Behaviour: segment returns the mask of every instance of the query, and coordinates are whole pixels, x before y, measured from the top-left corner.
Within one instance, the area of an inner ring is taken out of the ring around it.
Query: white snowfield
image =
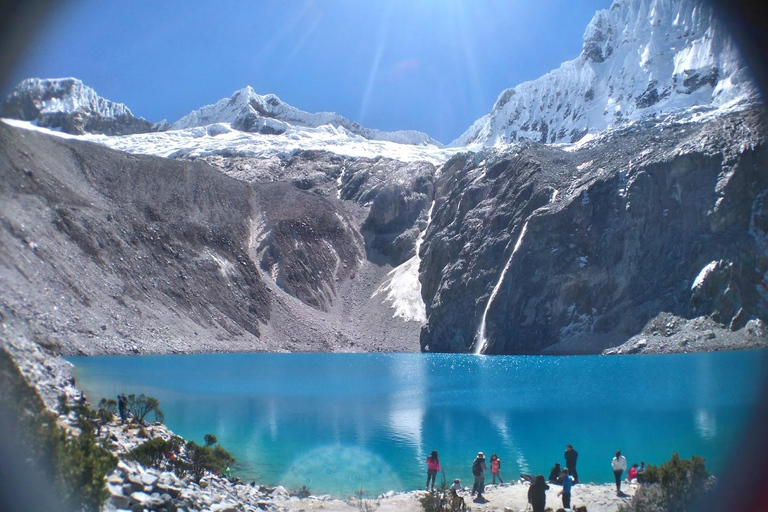
[[[758,92],[732,39],[714,17],[711,7],[700,0],[615,0],[609,9],[597,12],[584,33],[582,53],[575,59],[564,63],[557,69],[535,80],[523,83],[501,93],[490,113],[477,120],[467,131],[449,145],[454,146],[480,145],[494,146],[525,138],[545,142],[574,142],[589,133],[596,133],[637,120],[679,109],[705,105],[716,107],[735,100],[757,97]]]
[[[230,156],[261,157],[291,157],[296,151],[307,150],[326,151],[344,156],[373,158],[382,157],[408,162],[426,161],[438,166],[465,148],[441,148],[431,145],[417,145],[367,139],[351,133],[344,129],[326,125],[315,128],[303,127],[290,127],[280,135],[245,132],[236,130],[226,123],[219,123],[193,128],[119,136],[110,136],[98,134],[75,136],[37,126],[31,122],[8,119],[2,119],[7,123],[18,127],[46,132],[55,135],[98,143],[114,149],[130,153],[151,155],[170,158],[191,158],[224,154]]]

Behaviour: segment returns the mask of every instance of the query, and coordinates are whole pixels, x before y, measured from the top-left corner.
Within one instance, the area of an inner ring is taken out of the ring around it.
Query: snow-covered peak
[[[147,132],[152,129],[154,125],[143,119],[135,117],[127,106],[102,98],[91,88],[83,84],[79,79],[71,78],[46,79],[32,78],[22,80],[0,106],[0,116],[34,122],[39,125],[77,134],[86,132],[114,134]]]
[[[123,104],[113,102],[99,96],[92,88],[85,85],[80,79],[70,78],[46,79],[32,78],[26,79],[19,83],[9,97],[7,101],[15,98],[30,103],[28,107],[34,107],[34,111],[30,109],[25,111],[30,114],[74,113],[78,112],[91,113],[96,113],[104,117],[114,118],[126,115],[133,115],[128,107]],[[27,118],[21,118],[25,120],[32,120]]]
[[[188,114],[171,126],[174,130],[205,126],[216,123],[228,123],[236,130],[266,134],[281,134],[293,127],[304,127],[315,128],[325,125],[330,125],[371,140],[380,140],[408,144],[441,146],[438,142],[422,132],[407,130],[388,132],[366,128],[336,113],[330,112],[308,113],[283,102],[275,94],[259,95],[249,86],[235,92],[230,98],[221,99],[217,103],[205,106]]]
[[[757,89],[732,39],[714,16],[712,8],[701,0],[615,0],[610,8],[596,13],[584,33],[582,52],[576,59],[564,63],[557,69],[537,79],[503,91],[490,113],[476,121],[452,146],[504,144],[523,138],[546,142],[574,142],[583,136],[664,112],[704,105],[718,107],[736,100],[757,98]]]

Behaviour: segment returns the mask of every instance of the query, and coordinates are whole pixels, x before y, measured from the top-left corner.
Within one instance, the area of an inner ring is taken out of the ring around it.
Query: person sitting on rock
[[[561,484],[561,472],[562,472],[560,464],[556,462],[551,470],[549,477],[549,483],[557,484]]]
[[[633,483],[637,478],[638,472],[638,463],[633,463],[628,472],[627,479],[629,483]]]

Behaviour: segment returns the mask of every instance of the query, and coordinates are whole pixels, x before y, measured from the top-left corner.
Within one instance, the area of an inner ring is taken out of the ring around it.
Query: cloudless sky
[[[228,96],[249,84],[260,94],[274,93],[284,101],[308,112],[335,111],[365,126],[385,130],[416,129],[446,143],[463,133],[476,119],[489,112],[501,90],[538,77],[580,54],[583,32],[596,10],[610,7],[610,0],[221,0],[202,1],[110,0],[73,0],[54,10],[40,29],[2,91],[4,97],[23,77],[53,78],[75,76],[103,97],[126,104],[135,114],[151,121],[175,121],[195,109]]]

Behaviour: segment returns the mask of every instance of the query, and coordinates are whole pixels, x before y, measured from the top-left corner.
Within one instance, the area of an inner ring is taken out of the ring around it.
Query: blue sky
[[[135,114],[152,121],[175,121],[192,110],[230,95],[249,84],[260,94],[274,93],[289,104],[308,112],[335,111],[366,126],[385,130],[412,129],[423,131],[443,142],[450,142],[490,109],[501,90],[542,75],[580,54],[582,33],[596,10],[610,7],[610,0],[322,0],[288,1],[229,0],[209,1],[82,0],[71,1],[48,17],[2,93],[7,94],[17,82],[26,77],[51,78],[69,76],[80,78],[105,98],[127,104]]]

